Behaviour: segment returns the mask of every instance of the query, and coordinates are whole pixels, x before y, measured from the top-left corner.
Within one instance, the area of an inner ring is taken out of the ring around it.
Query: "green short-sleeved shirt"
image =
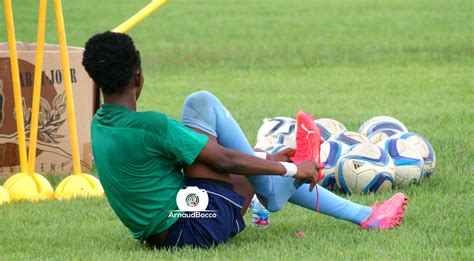
[[[133,237],[142,241],[154,234],[160,233],[176,222],[177,218],[168,218],[169,211],[177,209],[176,196],[178,192],[183,186],[183,177],[182,168],[183,164],[191,165],[207,143],[208,137],[192,130],[165,115],[158,112],[133,112],[122,106],[104,104],[96,113],[91,124],[92,144],[93,152],[99,177],[110,205],[121,221],[130,231]]]

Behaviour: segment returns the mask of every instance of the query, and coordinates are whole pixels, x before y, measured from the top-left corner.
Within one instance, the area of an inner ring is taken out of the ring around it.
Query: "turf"
[[[226,244],[209,250],[152,251],[134,241],[112,212],[106,200],[49,201],[38,203],[18,202],[0,206],[0,256],[2,260],[31,259],[309,259],[474,259],[473,182],[474,94],[474,45],[473,6],[471,1],[403,0],[380,1],[260,0],[195,1],[173,0],[130,32],[142,54],[146,80],[145,89],[139,104],[139,110],[159,110],[179,119],[182,102],[190,92],[204,89],[215,93],[235,116],[252,143],[263,118],[269,116],[294,116],[297,110],[303,108],[318,117],[329,117],[341,121],[349,130],[356,130],[363,121],[375,115],[391,115],[405,123],[410,130],[424,135],[434,146],[438,163],[437,173],[419,186],[405,189],[409,201],[404,224],[393,231],[375,232],[363,231],[354,225],[289,205],[279,212],[271,215],[271,226],[263,231],[249,227]],[[63,1],[69,45],[81,46],[91,34],[112,28],[143,6],[147,0]],[[17,39],[34,43],[36,36],[36,0],[14,1]],[[371,204],[391,196],[390,192],[379,195],[349,196],[350,200],[364,204]],[[46,42],[57,43],[52,5],[50,0]],[[0,23],[0,42],[6,42],[4,18],[2,9]],[[296,238],[297,231],[304,231],[304,238]],[[49,177],[56,185],[60,178]]]

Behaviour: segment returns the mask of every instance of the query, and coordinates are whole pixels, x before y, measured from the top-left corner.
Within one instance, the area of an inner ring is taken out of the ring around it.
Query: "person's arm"
[[[286,162],[278,162],[262,159],[236,151],[228,149],[218,144],[215,138],[198,129],[188,128],[168,117],[168,124],[167,133],[165,138],[166,144],[163,149],[168,155],[173,156],[189,166],[194,162],[198,161],[206,165],[220,173],[228,173],[244,175],[279,175],[295,177],[295,178],[316,180],[318,164],[310,161],[306,161],[295,164]]]
[[[284,175],[288,172],[283,164],[279,162],[261,159],[257,157],[248,155],[237,151],[231,150],[221,146],[216,142],[212,140],[209,140],[197,158],[197,161],[201,162],[221,173],[230,173],[244,175]],[[316,163],[309,161],[306,161],[296,164],[297,170],[295,178],[306,179],[313,179],[317,174],[317,168],[319,167]]]

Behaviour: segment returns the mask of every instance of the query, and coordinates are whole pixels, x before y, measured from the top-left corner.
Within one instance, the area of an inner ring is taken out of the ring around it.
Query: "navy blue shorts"
[[[162,246],[166,248],[188,246],[204,248],[208,248],[225,242],[230,238],[245,229],[245,224],[240,212],[246,199],[233,191],[231,185],[217,181],[206,179],[185,178],[185,186],[194,186],[207,191],[209,202],[207,209],[214,211],[216,218],[196,218],[182,217],[174,224],[170,228],[167,236]]]

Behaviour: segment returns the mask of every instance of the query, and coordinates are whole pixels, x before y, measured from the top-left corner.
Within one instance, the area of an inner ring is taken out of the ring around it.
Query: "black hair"
[[[107,32],[97,34],[93,36],[86,42],[83,57],[82,64],[89,75],[104,94],[122,94],[126,89],[134,74],[141,66],[141,62],[139,53],[135,46],[131,37],[125,34],[107,31]]]

